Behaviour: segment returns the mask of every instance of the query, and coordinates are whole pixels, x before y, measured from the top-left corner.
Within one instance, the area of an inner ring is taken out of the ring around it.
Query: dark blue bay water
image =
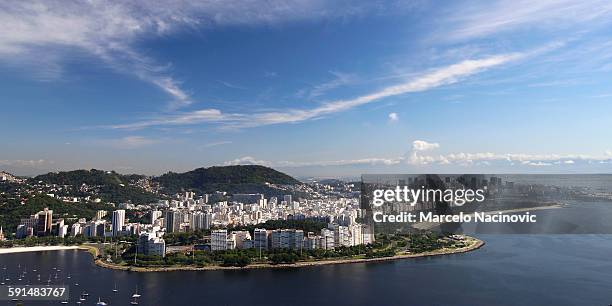
[[[142,293],[141,305],[609,305],[612,300],[612,235],[484,235],[479,237],[488,242],[483,248],[470,253],[428,258],[379,263],[337,265],[305,268],[258,270],[141,273],[107,270],[94,265],[89,254],[81,251],[56,251],[0,255],[0,266],[6,265],[13,281],[16,277],[19,264],[29,270],[37,269],[45,281],[55,266],[61,269],[58,282],[70,285],[73,294],[70,302],[73,306],[78,298],[75,293],[85,290],[91,294],[84,305],[94,305],[99,296],[110,305],[129,305],[129,298],[136,288]],[[26,302],[26,305],[59,305],[59,302]],[[36,284],[35,272],[28,273],[29,283]],[[116,283],[119,293],[111,292]],[[10,306],[14,302],[0,302]],[[67,273],[73,277],[66,281]],[[80,286],[73,286],[76,281]]]

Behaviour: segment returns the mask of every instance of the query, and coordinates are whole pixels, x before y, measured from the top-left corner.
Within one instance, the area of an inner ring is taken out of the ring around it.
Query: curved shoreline
[[[67,250],[84,249],[80,246],[35,246],[33,247],[18,247],[4,248],[0,248],[0,255],[7,254],[21,253],[28,252],[35,252],[52,251]]]
[[[452,249],[445,249],[414,254],[401,254],[389,257],[349,259],[342,259],[326,260],[306,262],[299,262],[292,264],[279,264],[275,265],[267,263],[252,264],[244,267],[226,267],[217,265],[200,267],[188,266],[160,267],[138,267],[117,265],[112,263],[105,262],[101,259],[97,258],[98,254],[98,249],[92,246],[82,245],[80,249],[88,250],[94,259],[94,263],[100,267],[117,270],[137,272],[162,272],[185,271],[205,271],[228,270],[272,269],[293,268],[297,268],[328,265],[362,263],[379,262],[406,259],[458,254],[476,250],[482,247],[486,242],[473,237],[468,237],[472,240],[476,240],[470,245],[462,248]]]

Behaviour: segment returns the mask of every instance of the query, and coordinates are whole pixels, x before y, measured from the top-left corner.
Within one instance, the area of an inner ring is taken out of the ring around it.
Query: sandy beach
[[[4,248],[0,248],[0,254],[7,254],[16,253],[31,252],[50,251],[65,250],[69,250],[82,249],[78,246],[36,246],[34,247],[20,247]]]

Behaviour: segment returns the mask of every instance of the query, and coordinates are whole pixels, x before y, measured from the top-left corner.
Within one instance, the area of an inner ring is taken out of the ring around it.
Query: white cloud
[[[216,122],[223,123],[226,127],[241,128],[286,123],[295,123],[320,118],[326,115],[346,111],[359,106],[379,101],[386,98],[404,94],[424,91],[455,83],[466,77],[509,62],[520,59],[532,53],[509,53],[473,60],[465,60],[458,63],[436,69],[422,74],[406,82],[386,87],[369,94],[349,99],[332,101],[310,109],[289,109],[281,111],[246,113],[232,113],[226,114],[217,109],[203,109],[188,113],[180,113],[129,124],[122,124],[111,126],[113,128],[140,128],[163,125],[174,125],[195,124],[207,122]]]
[[[571,25],[587,24],[590,30],[594,29],[596,25],[604,25],[610,22],[610,17],[612,13],[612,2],[604,0],[586,1],[564,0],[543,0],[539,1],[517,0],[501,0],[503,1],[475,2],[470,5],[462,5],[451,9],[448,16],[442,19],[445,24],[443,28],[451,30],[439,34],[446,39],[468,39],[487,36],[518,29],[553,29],[566,28]]]
[[[231,141],[216,141],[218,142],[213,142],[203,145],[204,148],[209,148],[223,145],[230,144],[233,142]]]
[[[227,166],[230,165],[264,165],[269,166],[272,164],[268,161],[260,160],[258,160],[250,156],[247,156],[239,158],[230,161],[226,161],[223,165]]]
[[[412,147],[413,151],[425,151],[435,149],[440,147],[441,146],[437,143],[430,143],[426,141],[420,140],[415,140],[414,142],[413,140]]]
[[[393,112],[391,113],[389,113],[388,116],[390,122],[395,122],[399,121],[399,115],[397,113]]]
[[[54,163],[43,159],[38,159],[40,160],[0,160],[0,166],[22,166],[33,167],[48,164],[52,164]]]
[[[264,160],[258,160],[251,156],[247,156],[239,158],[222,163],[226,165],[254,164],[263,165],[274,167],[289,167],[287,168],[304,167],[329,166],[367,165],[396,165],[402,162],[403,158],[368,158],[358,159],[342,160],[320,161],[298,162],[300,161],[276,161],[276,162]]]
[[[334,71],[328,71],[335,77],[329,81],[315,86],[310,90],[309,94],[309,98],[315,98],[321,96],[334,89],[351,83],[355,81],[356,77],[351,74]]]
[[[279,161],[259,160],[253,157],[248,156],[225,162],[224,165],[250,164],[255,164],[264,165],[272,167],[284,167],[288,168],[305,167],[353,166],[366,165],[375,165],[394,166],[404,164],[415,166],[440,165],[455,165],[468,167],[473,165],[488,166],[495,165],[492,163],[506,163],[512,166],[546,167],[556,165],[566,165],[570,166],[576,163],[573,159],[577,159],[586,162],[591,162],[608,163],[612,162],[612,158],[581,155],[562,155],[514,154],[508,153],[504,154],[486,153],[454,153],[443,155],[424,155],[413,151],[408,158],[403,157],[391,158],[379,158],[375,157],[371,158],[339,160],[309,161],[305,162],[297,161]]]
[[[548,166],[554,164],[574,165],[577,161],[606,161],[612,158],[607,156],[595,156],[576,154],[568,154],[564,155],[558,154],[534,154],[512,153],[493,153],[489,152],[471,153],[453,153],[442,155],[426,155],[422,154],[417,150],[413,150],[407,163],[415,165],[440,164],[444,165],[449,164],[470,165],[475,163],[484,161],[491,162],[495,161],[500,162],[507,162],[511,164],[519,164],[533,166]]]
[[[94,144],[101,146],[106,146],[118,149],[134,149],[152,145],[157,144],[162,141],[158,139],[153,139],[142,136],[127,136],[122,138],[114,139],[101,139],[93,141]]]
[[[552,164],[552,163],[537,161],[539,162],[523,161],[522,163],[523,165],[534,166],[540,167],[541,166],[551,166]]]
[[[172,108],[188,105],[193,102],[189,93],[171,73],[168,65],[159,63],[139,50],[138,44],[144,38],[164,36],[185,29],[205,28],[214,26],[237,25],[270,24],[358,14],[362,8],[358,6],[349,11],[350,4],[339,4],[317,0],[278,0],[264,1],[189,1],[185,0],[169,1],[141,0],[123,1],[8,0],[0,2],[0,61],[13,64],[28,64],[37,68],[32,70],[45,72],[43,78],[57,77],[61,73],[60,62],[74,57],[74,53],[83,51],[99,58],[106,64],[120,72],[133,75],[159,88],[172,98]],[[43,63],[47,68],[37,67],[42,56],[56,61]]]
[[[437,165],[449,165],[470,166],[475,165],[486,166],[490,166],[494,163],[506,163],[512,166],[517,166],[544,167],[556,165],[566,165],[569,167],[575,165],[577,160],[588,163],[594,162],[605,163],[612,163],[612,154],[601,156],[595,156],[580,154],[538,154],[516,153],[495,153],[489,152],[467,153],[462,152],[445,154],[431,155],[427,155],[422,152],[440,148],[439,144],[421,140],[417,140],[412,142],[412,151],[404,157],[389,158],[375,157],[358,159],[315,161],[302,162],[298,161],[276,161],[258,160],[250,156],[247,156],[230,161],[225,162],[224,165],[243,164],[259,164],[274,167],[291,167],[336,166],[379,165],[391,166],[405,164],[416,166]]]

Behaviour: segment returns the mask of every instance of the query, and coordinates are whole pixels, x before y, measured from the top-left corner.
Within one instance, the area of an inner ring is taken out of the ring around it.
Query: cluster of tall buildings
[[[110,223],[103,219],[106,216],[107,212],[101,209],[92,220],[88,221],[84,218],[79,219],[76,223],[72,224],[70,231],[70,235],[73,236],[82,235],[86,237],[116,237],[140,234],[142,225],[138,223],[125,223],[125,210],[116,210],[112,212],[112,218]]]
[[[126,222],[126,209],[114,210],[108,223],[107,211],[101,210],[90,221],[82,218],[69,226],[65,224],[63,219],[53,220],[53,211],[46,209],[22,220],[17,230],[17,238],[53,235],[57,236],[118,237],[130,235],[138,236],[137,250],[140,254],[165,256],[166,246],[163,237],[166,233],[186,232],[213,229],[210,239],[210,249],[214,251],[219,250],[257,248],[255,249],[322,249],[329,250],[342,246],[351,246],[370,243],[374,240],[370,228],[355,221],[362,216],[357,199],[340,198],[296,201],[291,195],[286,195],[281,198],[273,197],[266,199],[263,194],[236,194],[229,196],[222,194],[204,195],[196,199],[194,192],[186,192],[171,200],[149,205],[150,224],[132,223]],[[258,228],[252,233],[245,231],[230,231],[223,229],[232,226],[259,224],[271,220],[304,220],[309,219],[328,222],[329,226],[316,233],[293,229],[279,229],[269,230]],[[216,197],[223,200],[212,201]]]
[[[258,228],[254,229],[253,236],[247,231],[229,231],[225,229],[219,229],[211,231],[211,242],[210,247],[212,251],[235,249],[243,249],[254,248],[259,250],[278,249],[308,250],[317,249],[332,250],[338,247],[347,247],[372,243],[373,241],[373,233],[368,225],[356,224],[348,226],[344,226],[334,223],[330,223],[327,228],[322,229],[319,233],[309,232],[305,234],[303,230],[295,229],[281,229],[269,230]]]
[[[44,210],[30,216],[30,217],[21,219],[16,231],[17,238],[23,238],[35,236],[39,237],[50,236],[58,236],[63,237],[67,234],[68,226],[64,224],[64,219],[59,219],[53,222],[53,211],[46,208]]]
[[[334,199],[301,200],[297,201],[290,195],[283,196],[281,201],[278,197],[265,198],[263,194],[234,194],[227,200],[213,202],[208,200],[217,195],[205,195],[196,199],[191,191],[170,200],[160,201],[151,215],[151,222],[156,225],[162,225],[166,228],[166,232],[184,232],[210,229],[214,227],[219,228],[224,228],[232,226],[261,224],[269,220],[292,220],[315,219],[324,220],[328,222],[335,222],[347,226],[363,215],[357,199],[342,198]]]

